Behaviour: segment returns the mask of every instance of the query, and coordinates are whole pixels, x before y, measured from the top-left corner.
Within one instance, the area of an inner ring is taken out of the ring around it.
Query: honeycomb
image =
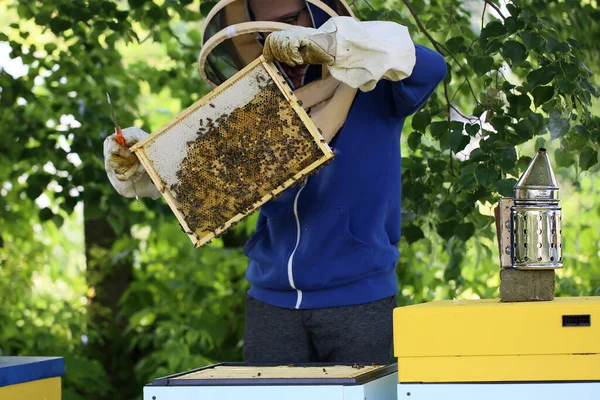
[[[287,188],[299,182],[308,175],[316,172],[332,158],[333,154],[300,106],[289,88],[271,65],[260,58],[177,117],[163,129],[149,137],[132,148],[167,201],[177,217],[182,228],[199,248],[224,232],[267,201],[278,196]]]

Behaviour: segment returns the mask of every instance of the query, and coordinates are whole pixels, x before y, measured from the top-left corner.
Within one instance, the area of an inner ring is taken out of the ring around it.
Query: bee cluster
[[[228,222],[240,213],[245,215],[253,211],[264,197],[284,188],[286,183],[300,172],[323,158],[324,154],[307,128],[273,81],[258,75],[257,81],[261,88],[257,95],[246,104],[214,119],[207,117],[199,121],[196,139],[187,142],[187,153],[176,173],[177,182],[169,187],[188,226],[199,239],[213,232],[215,237],[229,227]]]

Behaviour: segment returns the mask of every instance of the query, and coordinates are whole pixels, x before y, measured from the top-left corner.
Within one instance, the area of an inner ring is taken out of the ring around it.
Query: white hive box
[[[384,366],[360,366],[321,364],[293,365],[255,365],[236,363],[223,363],[157,379],[144,388],[144,400],[225,400],[229,399],[264,400],[396,400],[397,372],[396,364]]]

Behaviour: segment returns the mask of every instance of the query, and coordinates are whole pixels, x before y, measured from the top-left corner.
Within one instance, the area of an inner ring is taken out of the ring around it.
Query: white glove
[[[265,43],[263,54],[268,61],[275,59],[290,65],[304,64],[327,64],[332,77],[350,86],[366,92],[372,90],[380,79],[399,81],[411,75],[416,61],[416,53],[414,44],[405,26],[390,21],[376,21],[360,22],[350,17],[332,17],[318,29],[299,27],[294,27],[270,34]]]
[[[131,147],[136,143],[149,134],[136,127],[130,127],[122,130],[123,135],[127,148],[120,145],[116,140],[116,134],[107,137],[104,142],[104,150],[105,168],[110,182],[117,192],[123,196],[128,198],[141,197],[149,197],[153,199],[157,199],[162,196],[153,183],[142,165],[136,155],[129,151],[127,147]]]
[[[335,42],[335,33],[322,32],[320,30],[298,26],[295,26],[287,29],[269,34],[264,44],[263,54],[268,61],[276,60],[284,63],[292,67],[299,65],[310,64],[333,64],[334,60]]]

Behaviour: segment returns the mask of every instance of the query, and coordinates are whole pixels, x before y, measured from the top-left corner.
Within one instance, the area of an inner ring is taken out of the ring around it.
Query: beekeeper
[[[392,359],[392,310],[396,306],[397,278],[395,270],[399,256],[401,201],[401,169],[400,138],[405,118],[422,107],[446,75],[446,62],[437,52],[413,43],[407,27],[391,22],[358,22],[345,1],[291,0],[222,0],[212,9],[205,22],[203,46],[200,56],[200,70],[206,81],[215,87],[262,54],[276,64],[336,154],[332,163],[297,187],[286,190],[282,196],[262,206],[255,231],[244,247],[249,263],[246,276],[251,285],[247,298],[244,340],[244,359],[249,362],[292,363],[321,362],[386,364]],[[156,198],[161,197],[135,156],[116,143],[114,135],[106,138],[104,150],[108,177],[117,191],[126,197],[141,196]],[[124,130],[127,146],[132,145],[147,134],[133,126]]]

